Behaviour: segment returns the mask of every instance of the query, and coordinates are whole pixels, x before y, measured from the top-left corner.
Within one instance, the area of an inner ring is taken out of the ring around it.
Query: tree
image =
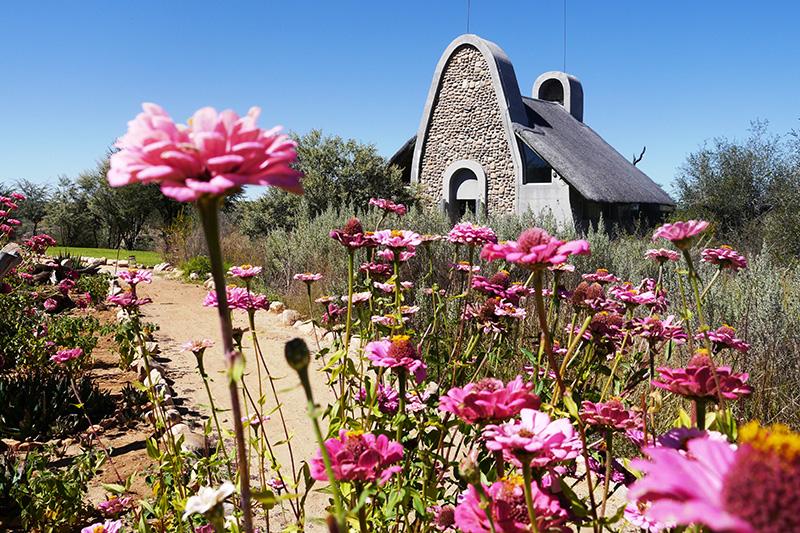
[[[16,181],[16,190],[26,196],[26,200],[20,203],[17,213],[20,219],[24,221],[30,222],[32,226],[31,230],[33,234],[36,234],[39,225],[47,214],[47,210],[50,199],[50,187],[47,185],[34,183],[26,179],[21,179]]]
[[[252,237],[264,234],[276,228],[290,229],[299,217],[313,218],[330,207],[353,209],[357,211],[366,208],[370,197],[383,197],[410,204],[414,199],[403,183],[399,169],[389,165],[372,144],[364,144],[352,139],[346,140],[338,136],[324,136],[320,130],[313,130],[304,136],[296,136],[298,160],[296,166],[304,174],[303,183],[305,193],[302,199],[280,190],[271,189],[256,201],[240,201],[238,213],[243,232]]]
[[[88,209],[88,199],[76,184],[66,176],[61,176],[47,209],[46,221],[60,244],[76,246],[91,244],[97,246],[96,232],[93,236],[92,231],[97,229],[97,225],[92,223],[92,217]]]

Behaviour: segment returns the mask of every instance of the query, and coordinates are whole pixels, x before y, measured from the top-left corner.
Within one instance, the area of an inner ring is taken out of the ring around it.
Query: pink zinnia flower
[[[488,243],[497,243],[497,237],[495,233],[491,228],[484,226],[478,226],[468,222],[463,222],[455,225],[450,231],[447,236],[447,240],[452,243],[461,244],[469,246],[481,246]]]
[[[728,246],[724,245],[716,249],[704,249],[701,253],[701,260],[707,263],[716,265],[723,269],[728,269],[734,272],[741,270],[747,267],[747,260],[743,255]]]
[[[634,287],[632,283],[626,282],[624,284],[612,287],[608,292],[610,296],[616,299],[630,308],[640,305],[647,305],[654,304],[658,298],[653,291],[643,291]]]
[[[251,279],[257,276],[262,272],[263,268],[260,266],[256,266],[248,264],[244,264],[239,266],[233,266],[228,270],[228,274],[233,277],[246,280]]]
[[[460,261],[456,263],[449,263],[451,268],[457,271],[464,272],[471,272],[475,273],[480,271],[480,265],[471,265],[466,261]]]
[[[105,516],[115,516],[128,509],[133,501],[132,497],[114,497],[110,499],[99,503],[97,507]]]
[[[701,524],[714,531],[738,533],[773,533],[800,531],[800,515],[796,510],[800,495],[800,436],[781,425],[763,428],[753,421],[739,429],[739,448],[724,441],[709,437],[693,438],[686,443],[686,451],[657,447],[643,450],[650,459],[634,459],[631,464],[645,475],[629,487],[628,498],[635,503],[644,504],[640,510],[647,519],[664,524],[688,525]]]
[[[151,298],[136,298],[132,291],[127,290],[118,294],[112,295],[107,298],[107,303],[119,306],[127,310],[134,309],[152,302]]]
[[[674,315],[669,315],[663,320],[657,315],[649,315],[642,318],[635,318],[631,323],[631,333],[638,336],[648,339],[651,343],[662,342],[670,340],[678,344],[682,344],[686,342],[688,337],[683,329],[675,320]]]
[[[659,249],[648,249],[645,254],[646,259],[647,258],[655,261],[659,264],[663,264],[668,261],[677,262],[680,258],[680,253],[675,251],[663,248]]]
[[[616,283],[620,281],[620,279],[614,275],[610,273],[607,269],[599,268],[593,273],[583,274],[582,279],[590,283],[598,283],[602,285],[608,283]]]
[[[314,273],[306,272],[304,273],[298,273],[293,276],[293,279],[304,282],[309,284],[322,279],[322,273]]]
[[[56,241],[50,236],[46,234],[40,234],[32,236],[22,243],[32,251],[32,252],[40,254],[44,253],[48,248],[56,245]]]
[[[122,525],[122,520],[107,520],[102,523],[96,523],[81,529],[81,533],[116,533],[120,532]]]
[[[399,216],[403,216],[407,213],[407,208],[404,204],[396,203],[390,200],[381,198],[371,198],[368,205],[377,207],[389,213],[393,213]]]
[[[325,441],[325,447],[330,457],[335,478],[339,481],[377,482],[382,485],[396,473],[402,470],[402,466],[394,464],[402,460],[404,450],[402,444],[390,440],[386,436],[341,429],[338,438],[331,438]],[[328,480],[321,453],[319,450],[316,455],[311,461],[311,474],[314,479],[322,481]]]
[[[657,369],[661,376],[652,381],[653,386],[661,388],[682,396],[694,399],[717,399],[719,395],[728,400],[735,400],[752,394],[752,388],[746,384],[749,377],[748,373],[734,373],[729,366],[714,366],[710,358],[705,350],[698,350],[685,368],[672,368],[662,367]],[[717,381],[721,390],[717,390]],[[716,380],[714,375],[716,371]]]
[[[377,386],[376,391],[378,407],[381,412],[387,414],[395,414],[399,406],[399,393],[390,386],[379,383]],[[362,403],[366,401],[367,395],[366,389],[362,388],[359,393],[359,399]]]
[[[344,246],[350,251],[364,247],[374,247],[376,242],[372,235],[364,232],[362,224],[358,218],[353,217],[346,222],[342,229],[331,230],[329,236]]]
[[[14,218],[8,218],[6,221],[7,224],[14,226],[18,226],[22,224],[23,223],[19,220]]]
[[[365,262],[360,265],[359,269],[360,271],[368,274],[373,277],[382,277],[391,275],[392,271],[392,265],[387,263]]]
[[[43,306],[46,311],[51,312],[55,311],[58,307],[58,303],[55,299],[51,298],[47,298],[43,303]]]
[[[437,505],[426,510],[430,513],[434,515],[433,524],[438,531],[451,531],[455,523],[455,508],[451,505],[445,505],[443,506]]]
[[[228,308],[247,311],[266,310],[269,308],[269,299],[264,295],[253,293],[246,288],[233,286],[227,286],[226,289]],[[203,306],[208,307],[218,307],[218,297],[215,290],[211,290],[207,294],[203,302]]]
[[[51,361],[61,364],[78,358],[82,356],[84,352],[81,348],[74,348],[72,349],[67,349],[58,351],[58,352],[50,357]]]
[[[493,524],[495,533],[527,533],[531,531],[530,521],[524,494],[524,481],[518,476],[498,480],[490,486],[482,485],[483,491],[489,497],[488,510],[477,489],[471,484],[462,495],[455,511],[455,523],[459,530],[465,533],[485,533],[491,531]],[[540,489],[537,483],[533,482],[531,486],[537,528],[539,532],[572,531],[566,523],[569,517],[568,513],[561,505],[558,499]],[[492,516],[492,526],[490,524],[487,512]]]
[[[411,251],[422,242],[418,233],[406,230],[383,230],[374,233],[373,238],[377,243],[395,251],[405,249]]]
[[[372,295],[370,291],[364,291],[362,292],[353,293],[351,300],[354,305],[361,303],[366,302],[370,299]],[[342,302],[348,302],[348,295],[344,295],[340,298]]]
[[[538,396],[532,392],[533,388],[533,383],[523,381],[521,375],[505,384],[500,380],[492,378],[485,378],[475,383],[470,383],[461,388],[455,387],[439,398],[439,410],[451,413],[468,424],[494,422],[499,422],[515,416],[523,409],[538,409],[540,402]]]
[[[145,270],[131,269],[124,271],[120,271],[117,275],[120,280],[124,281],[133,287],[139,283],[144,283],[148,284],[152,282],[152,272]]]
[[[279,128],[263,131],[255,125],[261,110],[256,107],[251,108],[246,116],[240,118],[234,111],[226,110],[220,113],[209,107],[198,110],[186,126],[176,125],[162,108],[146,102],[143,106],[144,111],[128,124],[128,132],[114,144],[120,151],[111,155],[108,176],[109,185],[116,187],[136,183],[159,183],[163,194],[182,202],[194,201],[204,195],[225,195],[238,191],[245,185],[263,185],[276,186],[294,193],[302,193],[299,173],[290,166],[296,159],[296,143],[287,136],[279,133]]]
[[[711,330],[699,333],[695,335],[695,339],[704,341],[707,337],[713,344],[714,351],[717,352],[724,348],[730,348],[746,354],[750,350],[750,345],[746,342],[740,339],[735,336],[736,332],[734,328],[728,325],[723,325],[715,330]]]
[[[582,444],[569,419],[564,418],[552,421],[546,413],[533,409],[521,409],[520,420],[512,420],[499,425],[490,425],[484,429],[483,436],[487,449],[494,451],[503,451],[506,459],[519,466],[525,461],[535,467],[544,467],[575,458],[581,453]]]
[[[391,249],[387,249],[381,250],[376,253],[376,257],[385,261],[392,262],[396,259],[394,258],[397,257],[399,262],[405,262],[416,256],[416,252],[414,249],[410,248],[405,250],[400,250],[397,256],[395,254],[395,250]]]
[[[595,403],[588,401],[582,401],[580,417],[587,425],[623,431],[632,429],[636,429],[642,426],[642,420],[639,414],[625,408],[620,400],[612,399],[602,403]]]
[[[368,343],[365,348],[365,355],[375,366],[396,369],[404,369],[415,376],[416,381],[420,383],[427,376],[427,366],[420,358],[417,348],[412,342],[409,336],[399,335],[390,338]]]
[[[481,251],[481,258],[491,261],[500,259],[532,269],[542,268],[552,265],[560,264],[566,261],[570,255],[589,255],[589,243],[584,240],[578,240],[566,242],[557,239],[551,236],[544,230],[540,228],[532,228],[522,232],[516,241],[509,241],[498,244],[486,244]]]
[[[208,348],[212,347],[215,343],[210,339],[204,339],[202,340],[193,340],[185,342],[181,346],[181,351],[189,351],[195,353],[199,352],[204,351]]]
[[[697,220],[691,220],[687,221],[681,221],[665,224],[656,229],[651,240],[655,241],[659,238],[663,238],[670,241],[681,250],[686,250],[690,248],[693,243],[693,238],[704,231],[708,227],[709,223],[705,221]]]
[[[58,288],[61,293],[65,295],[76,286],[76,282],[70,279],[66,278],[59,282]]]

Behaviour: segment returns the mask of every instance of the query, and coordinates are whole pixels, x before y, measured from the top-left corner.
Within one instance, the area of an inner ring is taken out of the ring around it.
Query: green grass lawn
[[[60,254],[68,254],[72,256],[91,257],[104,257],[108,259],[122,259],[127,260],[130,255],[135,256],[137,265],[152,266],[162,262],[162,258],[157,252],[151,251],[134,251],[99,248],[91,248],[73,247],[58,246],[47,249],[47,255],[52,256],[57,256]]]

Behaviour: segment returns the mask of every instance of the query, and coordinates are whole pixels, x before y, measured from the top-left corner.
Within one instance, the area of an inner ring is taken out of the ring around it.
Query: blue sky
[[[417,128],[435,64],[448,43],[466,29],[466,0],[203,2],[173,1],[18,2],[5,4],[0,27],[0,181],[23,178],[52,183],[59,174],[74,175],[95,163],[146,101],[158,102],[181,122],[200,106],[230,107],[244,113],[252,104],[263,107],[262,125],[280,124],[299,133],[314,128],[376,144],[382,155],[391,155]],[[667,188],[687,155],[713,136],[744,137],[751,119],[767,119],[777,134],[800,126],[800,38],[797,32],[800,2],[693,1],[656,2],[567,0],[567,71],[581,78],[585,88],[585,120],[626,157],[648,146],[641,168]],[[563,0],[472,0],[470,31],[499,44],[511,58],[524,95],[539,73],[563,67]]]

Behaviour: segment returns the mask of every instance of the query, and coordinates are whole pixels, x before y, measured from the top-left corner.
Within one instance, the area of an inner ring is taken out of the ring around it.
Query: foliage
[[[137,265],[150,267],[164,261],[159,253],[154,251],[119,249],[82,247],[63,246],[59,245],[48,249],[46,255],[53,256],[68,254],[74,257],[79,257],[83,258],[92,257],[96,258],[101,257],[108,259],[113,259],[128,260],[128,256],[135,256]]]
[[[90,294],[92,302],[99,303],[103,302],[108,294],[110,277],[109,273],[99,272],[98,274],[89,276],[82,276],[76,281],[75,292],[84,294],[86,293]]]
[[[192,257],[178,267],[183,271],[185,277],[189,278],[192,274],[196,274],[197,278],[204,280],[211,271],[211,264],[209,258],[203,255]]]
[[[86,416],[95,424],[113,411],[113,404],[108,393],[102,392],[87,375],[77,379],[64,371],[41,368],[20,372],[0,374],[0,436],[18,439],[47,439],[71,434],[87,427]],[[72,379],[83,405],[78,406],[72,386]]]
[[[17,213],[22,221],[30,224],[30,233],[37,234],[39,228],[39,224],[43,221],[47,213],[47,208],[50,201],[50,187],[45,184],[38,184],[26,179],[21,179],[16,182],[16,189],[26,197],[24,201],[20,203],[19,209]]]

